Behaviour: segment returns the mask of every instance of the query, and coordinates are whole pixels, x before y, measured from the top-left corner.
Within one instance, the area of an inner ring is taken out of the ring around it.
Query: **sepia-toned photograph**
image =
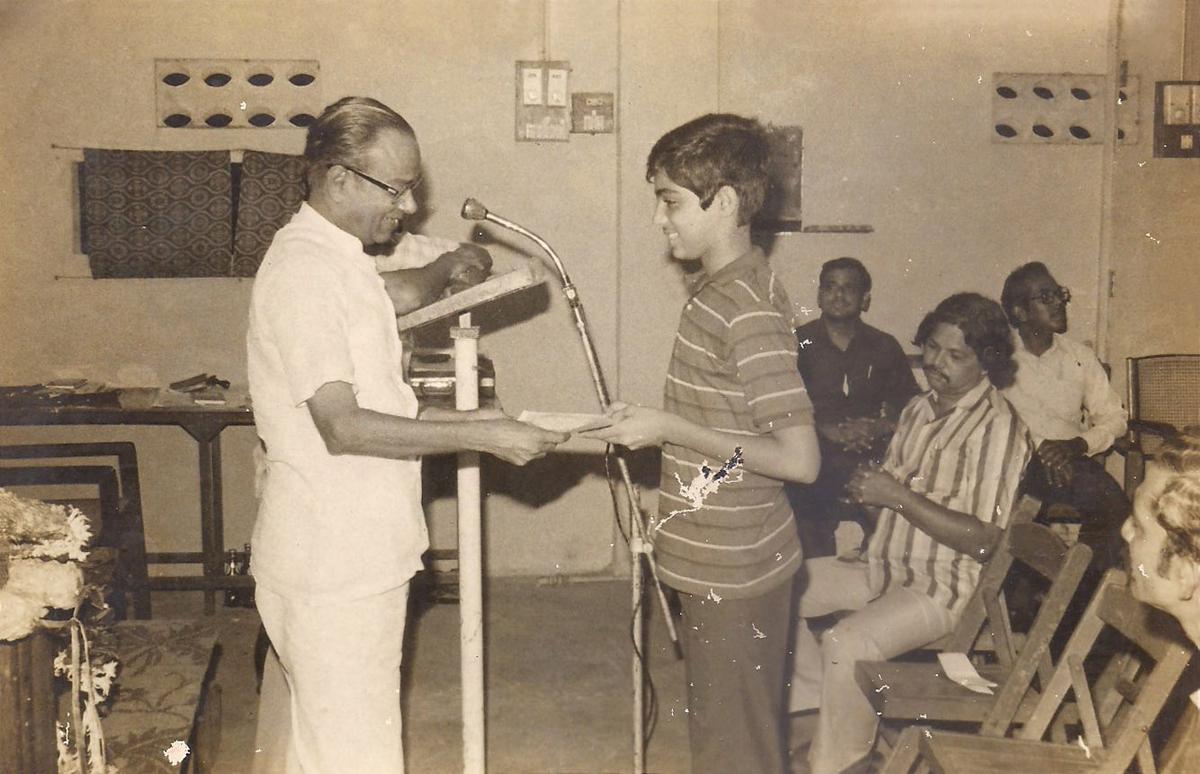
[[[1200,359],[1200,0],[0,0],[0,774],[918,774],[1200,772]]]

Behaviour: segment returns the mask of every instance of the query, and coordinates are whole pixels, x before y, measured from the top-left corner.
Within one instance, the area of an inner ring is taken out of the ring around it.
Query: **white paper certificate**
[[[608,426],[612,424],[612,418],[601,414],[523,411],[518,417],[519,421],[532,424],[543,429],[559,432],[580,432]]]

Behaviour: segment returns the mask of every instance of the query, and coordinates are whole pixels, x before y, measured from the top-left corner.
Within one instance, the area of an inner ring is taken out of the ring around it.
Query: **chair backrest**
[[[1033,522],[1041,507],[1041,501],[1029,494],[1021,496],[1012,510],[1008,527],[1005,531],[998,546],[980,572],[979,581],[965,607],[957,625],[947,636],[929,645],[929,649],[956,652],[968,652],[973,650],[982,633],[989,616],[986,598],[989,590],[1002,587],[1012,565],[1013,557],[1010,549],[1013,530],[1016,525]]]
[[[1065,648],[1059,663],[1025,725],[1016,734],[1017,739],[1042,739],[1069,692],[1073,694],[1083,732],[1083,741],[1092,757],[1102,759],[1104,771],[1124,772],[1145,742],[1146,735],[1190,659],[1192,651],[1177,622],[1167,614],[1134,599],[1127,586],[1127,575],[1117,570],[1109,570]],[[1123,642],[1114,648],[1114,637],[1105,637],[1102,648],[1108,664],[1091,683],[1083,665],[1093,648],[1105,629],[1119,634]]]
[[[998,659],[1008,667],[1008,674],[980,729],[981,735],[1002,736],[1006,734],[1036,677],[1046,686],[1053,674],[1051,643],[1092,559],[1092,548],[1079,542],[1069,546],[1049,527],[1034,522],[1013,525],[1008,547],[1014,563],[1009,575],[1027,578],[1031,573],[1042,577],[1048,584],[1036,613],[1019,646],[1013,634],[1003,585],[989,585],[983,592],[988,611],[988,621],[984,631],[990,633]]]
[[[1127,358],[1127,403],[1131,419],[1168,423],[1178,430],[1190,425],[1200,424],[1200,354],[1166,354]],[[1146,443],[1155,443],[1155,439],[1147,437],[1141,440],[1144,451],[1153,451],[1146,448]]]

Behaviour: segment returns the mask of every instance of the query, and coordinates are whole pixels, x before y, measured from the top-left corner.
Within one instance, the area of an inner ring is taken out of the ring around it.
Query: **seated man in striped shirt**
[[[702,774],[779,774],[784,768],[783,715],[793,576],[801,565],[800,542],[782,481],[812,482],[820,465],[810,402],[796,366],[797,347],[790,301],[762,251],[751,244],[749,223],[764,201],[767,185],[767,146],[764,128],[755,120],[724,114],[703,116],[662,136],[650,153],[646,172],[656,194],[655,222],[665,231],[673,259],[700,262],[703,270],[682,313],[665,386],[664,409],[616,405],[613,426],[586,435],[633,448],[663,446],[659,514],[649,529],[662,581],[680,592],[688,689],[688,719],[693,771]]]
[[[878,516],[865,556],[852,560],[824,557],[808,561],[802,577],[790,704],[793,712],[820,708],[806,770],[798,759],[792,770],[828,774],[863,769],[874,740],[876,714],[854,680],[856,661],[889,659],[934,641],[952,629],[979,579],[980,563],[988,559],[1007,522],[1032,445],[1028,430],[999,390],[1011,384],[1015,373],[1011,335],[1001,305],[976,293],[959,293],[944,300],[920,324],[916,337],[931,390],[913,398],[903,409],[882,467],[861,468],[846,487],[851,499]],[[804,619],[852,610],[817,642]]]

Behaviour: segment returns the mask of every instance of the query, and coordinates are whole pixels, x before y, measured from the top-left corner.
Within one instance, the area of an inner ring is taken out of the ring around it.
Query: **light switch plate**
[[[567,141],[571,127],[569,109],[569,62],[561,60],[536,61],[520,60],[516,62],[516,86],[515,139],[522,142]]]

